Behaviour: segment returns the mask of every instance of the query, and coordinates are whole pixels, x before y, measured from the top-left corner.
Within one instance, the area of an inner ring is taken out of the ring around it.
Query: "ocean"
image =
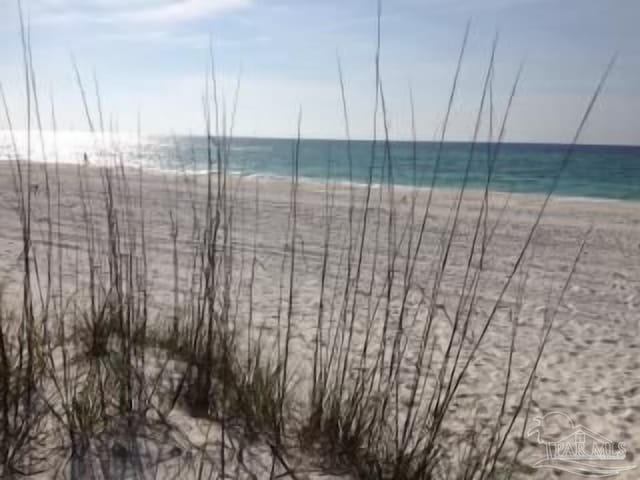
[[[302,139],[299,146],[298,173],[301,180],[324,182],[328,179],[342,182],[369,183],[389,183],[406,186],[458,188],[464,184],[469,188],[484,188],[488,179],[490,189],[518,193],[547,193],[553,186],[555,195],[623,200],[640,200],[640,146],[576,145],[568,156],[569,146],[557,144],[507,143],[499,145],[486,143],[446,142],[442,146],[437,142],[379,142],[374,146],[372,141],[355,141]],[[70,163],[83,163],[85,152],[90,163],[103,166],[119,159],[129,166],[206,174],[208,162],[206,137],[170,136],[119,136],[117,141],[83,133],[63,132],[55,135],[47,131],[42,142],[38,133],[32,133],[30,158],[39,161]],[[228,170],[241,175],[287,177],[292,175],[296,143],[295,139],[234,138],[229,145]],[[12,143],[5,131],[0,137],[0,160],[8,160],[15,157]],[[21,156],[26,157],[26,135],[20,134],[17,143]]]

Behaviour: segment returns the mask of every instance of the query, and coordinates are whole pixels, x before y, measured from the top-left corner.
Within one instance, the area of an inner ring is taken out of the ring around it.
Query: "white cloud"
[[[90,21],[102,23],[134,22],[139,23],[173,23],[197,19],[229,11],[248,7],[252,4],[252,0],[88,0],[34,0],[32,11],[35,15],[36,20],[47,22]]]
[[[120,30],[112,32],[110,31],[103,34],[98,34],[95,38],[109,42],[124,42],[128,44],[132,43],[184,47],[192,49],[208,50],[210,46],[210,42],[213,41],[213,47],[217,50],[222,48],[262,44],[268,43],[271,37],[263,35],[250,36],[239,39],[231,40],[220,39],[213,37],[206,33],[186,33],[168,29],[133,29],[124,31]]]
[[[247,7],[251,4],[250,0],[174,0],[166,2],[154,2],[159,4],[143,8],[126,12],[122,15],[123,20],[144,21],[174,22],[194,19],[230,10]]]

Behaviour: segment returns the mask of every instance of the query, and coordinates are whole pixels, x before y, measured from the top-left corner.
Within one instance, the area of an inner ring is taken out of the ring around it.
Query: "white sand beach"
[[[436,304],[430,306],[434,267],[452,225],[457,191],[435,189],[402,325],[398,325],[401,288],[386,292],[386,279],[393,275],[398,286],[406,274],[407,251],[414,251],[429,191],[422,188],[415,193],[414,227],[410,228],[414,190],[396,186],[392,193],[386,187],[372,189],[357,303],[363,320],[356,320],[353,339],[355,351],[361,351],[366,333],[365,316],[375,319],[369,341],[373,350],[383,332],[383,317],[391,318],[385,341],[390,346],[399,330],[408,364],[415,358],[428,310],[435,308],[434,338],[448,339],[455,310],[468,308],[466,301],[458,305],[463,285],[475,295],[467,333],[458,337],[462,358],[469,354],[469,348],[480,335],[491,310],[497,310],[454,400],[445,428],[461,432],[476,422],[492,423],[504,392],[504,373],[515,320],[517,327],[508,409],[515,409],[521,388],[526,384],[545,324],[556,310],[551,331],[535,377],[527,425],[534,425],[534,418],[552,412],[565,412],[574,422],[626,447],[625,466],[640,464],[640,206],[637,202],[597,201],[574,198],[552,198],[511,285],[496,307],[496,302],[544,200],[541,196],[490,192],[488,215],[480,220],[487,233],[475,248],[486,248],[482,266],[474,264],[478,277],[464,277],[484,192],[465,192]],[[249,288],[255,244],[256,263],[251,320],[265,345],[274,345],[281,306],[288,296],[291,252],[291,183],[285,180],[232,176],[228,186],[232,196],[233,291],[231,307],[238,332],[245,330],[249,316]],[[297,194],[297,227],[293,284],[291,375],[300,393],[310,378],[320,294],[328,199],[331,224],[324,305],[328,316],[323,329],[336,329],[342,293],[348,252],[350,197],[355,196],[353,244],[358,246],[366,187],[328,186],[336,194],[328,197],[323,183],[301,182]],[[188,302],[195,210],[203,221],[207,176],[189,176],[133,171],[128,172],[131,214],[139,220],[123,226],[127,233],[140,232],[143,224],[139,209],[140,192],[144,212],[151,318],[158,323],[167,323],[175,310],[172,220],[177,228],[178,272],[178,309]],[[57,252],[63,251],[62,279],[66,300],[85,303],[87,276],[85,198],[99,238],[98,251],[106,247],[104,184],[97,167],[59,165],[61,217],[57,222],[57,184],[51,186],[54,273],[58,271]],[[0,165],[0,273],[5,303],[19,305],[22,280],[22,240],[11,164],[3,161]],[[39,185],[32,196],[33,250],[37,258],[41,285],[46,285],[46,255],[48,242],[47,203],[42,163],[31,165],[31,185]],[[531,466],[545,451],[531,435],[519,456],[519,464]],[[538,478],[574,478],[561,470],[527,469],[527,476]],[[557,302],[584,239],[584,249],[562,301]],[[413,371],[400,372],[402,398],[408,396]],[[441,361],[445,345],[439,340],[434,344],[434,365]],[[615,478],[633,479],[640,475],[640,466]],[[95,266],[104,279],[109,274],[106,264]],[[121,215],[126,193],[119,191]],[[54,165],[49,165],[49,175],[54,178]],[[514,436],[523,428],[519,419]],[[456,457],[455,445],[448,454]]]

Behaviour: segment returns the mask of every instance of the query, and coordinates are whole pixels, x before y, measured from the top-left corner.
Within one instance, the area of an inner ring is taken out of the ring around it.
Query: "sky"
[[[298,115],[301,111],[301,136],[319,138],[346,138],[338,71],[338,58],[344,75],[350,137],[365,139],[373,137],[377,0],[22,0],[24,15],[29,26],[38,93],[45,128],[51,128],[51,103],[55,108],[58,130],[84,130],[88,128],[71,58],[75,59],[86,89],[92,117],[97,121],[97,82],[105,127],[120,131],[136,132],[139,117],[142,132],[165,134],[203,134],[205,126],[202,103],[212,48],[221,99],[230,118],[236,89],[239,84],[234,134],[240,136],[295,137]],[[470,21],[470,33],[447,135],[450,140],[471,140],[494,36],[498,33],[493,89],[494,124],[501,119],[518,67],[525,66],[507,125],[505,141],[570,142],[601,75],[615,53],[618,59],[580,140],[584,143],[640,144],[640,0],[386,0],[382,2],[380,68],[391,138],[412,139],[411,97],[413,101],[416,137],[425,141],[439,137],[465,27]],[[0,78],[16,130],[26,126],[24,79],[17,0],[0,0]],[[480,139],[489,139],[489,120],[483,117]],[[8,128],[5,116],[1,115],[0,129]]]

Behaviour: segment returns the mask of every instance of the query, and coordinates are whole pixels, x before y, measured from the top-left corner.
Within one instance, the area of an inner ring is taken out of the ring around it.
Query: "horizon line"
[[[453,139],[444,139],[443,143],[472,144],[485,145],[489,144],[514,145],[534,145],[571,146],[570,142],[532,140],[513,140],[491,141],[485,140],[475,141],[451,138]],[[373,138],[360,137],[347,139],[310,135],[312,136],[300,136],[301,140],[345,142],[374,142]],[[140,137],[176,137],[183,138],[187,137],[200,138],[206,137],[207,133],[169,133],[150,132],[146,133],[140,133]],[[295,141],[297,136],[241,135],[232,135],[231,139],[256,140],[280,140]],[[575,145],[589,147],[609,147],[640,148],[640,144],[632,143],[617,143],[583,142],[578,141]],[[104,133],[97,131],[93,132],[86,129],[43,129],[41,133],[76,134],[93,135],[98,137]],[[391,138],[387,141],[394,143],[414,143],[439,144],[441,140]],[[138,136],[137,132],[122,131],[114,132],[105,130],[104,135],[113,135]],[[0,134],[24,134],[29,131],[23,129],[15,129],[11,130],[0,128]],[[32,128],[31,135],[38,135],[40,130]],[[383,143],[388,140],[377,137],[376,142]],[[210,137],[217,138],[216,134]]]

